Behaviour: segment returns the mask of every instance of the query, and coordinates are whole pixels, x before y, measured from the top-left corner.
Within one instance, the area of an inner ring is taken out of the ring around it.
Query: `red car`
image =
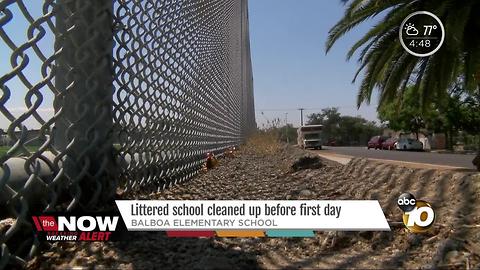
[[[390,138],[386,140],[382,143],[382,149],[389,150],[394,150],[395,148],[395,144],[397,143],[397,139],[395,138]]]
[[[374,149],[382,149],[382,143],[388,139],[388,137],[380,136],[375,136],[371,138],[367,145],[367,149],[373,148]]]
[[[332,146],[336,146],[337,144],[336,140],[334,139],[330,139],[327,144],[327,145]]]

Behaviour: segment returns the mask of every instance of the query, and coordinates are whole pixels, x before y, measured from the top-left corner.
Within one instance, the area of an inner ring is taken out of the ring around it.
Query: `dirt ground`
[[[191,181],[158,193],[148,194],[129,194],[130,198],[143,199],[183,199],[187,200],[206,199],[270,200],[297,199],[378,199],[392,227],[392,232],[318,232],[314,238],[221,238],[183,239],[167,238],[164,232],[137,232],[128,234],[128,241],[100,243],[56,243],[27,264],[30,269],[42,268],[82,266],[89,268],[152,269],[250,269],[345,268],[472,269],[480,269],[480,176],[465,172],[427,169],[412,169],[390,164],[382,164],[356,158],[346,166],[323,160],[312,169],[299,168],[295,173],[290,166],[307,153],[300,149],[264,142],[259,139],[238,150],[234,159],[221,159],[218,167],[197,177]],[[417,198],[431,202],[437,216],[432,230],[424,234],[411,234],[400,224],[402,213],[396,204],[397,197],[404,192],[410,192]]]

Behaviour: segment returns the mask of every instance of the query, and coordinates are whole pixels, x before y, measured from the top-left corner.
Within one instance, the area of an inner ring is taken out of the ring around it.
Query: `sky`
[[[338,107],[342,114],[355,116],[359,115],[369,120],[378,121],[376,110],[377,99],[374,94],[370,107],[364,104],[358,111],[356,104],[357,91],[361,76],[355,85],[351,82],[359,66],[356,56],[347,62],[346,55],[350,47],[372,27],[376,20],[368,21],[356,28],[338,41],[329,53],[325,55],[325,46],[329,29],[342,17],[345,7],[339,0],[249,0],[249,16],[255,99],[256,116],[257,124],[260,127],[275,118],[279,118],[285,124],[285,113],[287,113],[287,122],[298,126],[300,122],[300,112],[297,108],[308,108],[304,113],[304,120],[308,114],[319,112],[321,108],[332,107]]]
[[[29,59],[22,59],[19,53],[12,57],[12,50],[1,38],[0,44],[0,78],[11,72],[15,62],[19,64],[23,61],[27,63],[26,67],[22,72],[30,85],[38,85],[42,80],[43,76],[41,70],[42,62],[31,47],[25,51]],[[27,34],[30,24],[22,14],[17,4],[8,5],[8,10],[13,14],[13,18],[7,23],[2,25],[0,30],[6,34],[17,47],[27,42],[29,38]],[[18,117],[26,111],[25,96],[28,89],[18,76],[14,76],[5,83],[5,87],[11,92],[5,106],[14,117]],[[47,120],[53,116],[53,95],[46,85],[44,85],[38,89],[41,96],[32,95],[30,101],[33,103],[41,101],[41,105],[37,110],[40,116]],[[53,54],[53,47],[54,37],[46,24],[42,24],[46,30],[44,34],[37,44],[46,58]],[[31,16],[36,19],[42,16],[42,5],[44,1],[24,1],[28,11]],[[40,124],[32,116],[29,119],[23,122],[28,128],[39,128]],[[6,130],[11,121],[2,113],[0,113],[0,128]],[[32,36],[37,36],[40,32],[32,27]],[[1,12],[0,17],[5,16]],[[48,69],[47,74],[51,73]]]

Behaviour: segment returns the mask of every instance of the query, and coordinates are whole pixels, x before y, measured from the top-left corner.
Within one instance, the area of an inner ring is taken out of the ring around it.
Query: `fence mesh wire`
[[[30,221],[30,214],[56,210],[95,209],[112,198],[119,187],[125,190],[161,189],[193,177],[199,170],[207,152],[221,153],[227,148],[241,143],[255,127],[252,79],[249,42],[247,0],[88,0],[40,1],[4,0],[0,2],[0,91],[0,142],[2,169],[0,173],[0,268],[16,263],[24,264],[40,246],[34,235]]]

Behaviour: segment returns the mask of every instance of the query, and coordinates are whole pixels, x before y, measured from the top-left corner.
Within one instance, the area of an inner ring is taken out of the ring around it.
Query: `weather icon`
[[[419,34],[419,30],[414,27],[416,26],[412,23],[409,23],[405,25],[406,34],[409,36],[417,36]]]

